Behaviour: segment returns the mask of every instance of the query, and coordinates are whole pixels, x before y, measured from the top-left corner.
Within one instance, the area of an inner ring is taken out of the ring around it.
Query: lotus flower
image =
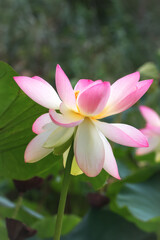
[[[14,79],[21,89],[32,99],[39,104],[49,109],[49,113],[44,114],[37,119],[34,123],[32,129],[37,135],[28,145],[25,152],[25,162],[35,162],[41,159],[66,143],[74,134],[74,152],[75,156],[73,161],[71,173],[76,175],[83,172],[90,177],[98,175],[103,168],[111,175],[120,180],[117,164],[110,145],[106,137],[110,140],[119,144],[132,147],[147,147],[148,143],[146,137],[138,130],[130,125],[110,123],[99,121],[101,119],[125,111],[141,98],[151,85],[153,80],[145,80],[139,82],[140,75],[137,71],[118,80],[112,85],[108,82],[104,82],[100,80],[94,81],[87,79],[80,79],[73,90],[72,86],[68,78],[59,65],[57,65],[55,78],[58,95],[51,85],[41,78],[36,76],[31,78],[23,76],[14,77]],[[64,160],[66,154],[64,152]]]
[[[160,116],[152,109],[146,106],[140,106],[140,108],[139,108],[142,115],[146,121],[146,125],[145,128],[141,129],[141,132],[146,136],[148,140],[149,146],[148,148],[139,148],[136,150],[136,154],[138,155],[142,155],[155,151],[156,153],[156,161],[160,161]]]

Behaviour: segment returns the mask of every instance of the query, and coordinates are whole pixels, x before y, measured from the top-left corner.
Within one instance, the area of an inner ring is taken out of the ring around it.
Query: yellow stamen
[[[75,92],[75,97],[77,100],[78,95],[80,91],[78,90],[76,91]]]
[[[75,97],[77,101],[78,96],[80,91],[78,90],[73,93],[75,93]],[[77,108],[79,113],[80,113],[80,110],[77,104],[76,102],[76,104]]]

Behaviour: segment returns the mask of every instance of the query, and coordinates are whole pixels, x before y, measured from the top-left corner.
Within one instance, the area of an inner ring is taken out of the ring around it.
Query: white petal
[[[76,134],[74,145],[74,151],[77,163],[80,168],[87,176],[92,177],[93,177],[99,174],[102,169],[104,162],[104,146],[101,138],[96,128],[91,121],[87,118],[85,118],[85,119],[78,127]]]
[[[50,117],[49,113],[47,113],[42,115],[36,119],[32,126],[32,131],[37,134],[39,134],[45,131],[43,127],[47,124],[52,123],[52,121]]]
[[[72,128],[67,128],[59,127],[54,131],[52,132],[45,142],[43,146],[46,148],[52,148],[52,149],[61,145],[68,141],[70,139],[74,132],[74,127]]]
[[[53,149],[47,149],[43,147],[44,143],[47,139],[51,133],[49,130],[38,135],[34,138],[31,141],[28,145],[25,151],[25,156],[24,154],[25,162],[31,163],[36,162],[40,160],[52,152],[53,152]]]
[[[57,125],[52,122],[50,123],[49,123],[43,126],[43,130],[46,131],[50,130],[51,131],[57,130],[56,129],[60,126]]]
[[[105,138],[103,134],[100,134],[102,140],[104,145],[105,152],[105,156],[104,167],[103,165],[104,170],[108,172],[109,174],[118,179],[121,179],[119,175],[118,169],[115,157],[114,157],[112,149],[109,143],[106,138]]]

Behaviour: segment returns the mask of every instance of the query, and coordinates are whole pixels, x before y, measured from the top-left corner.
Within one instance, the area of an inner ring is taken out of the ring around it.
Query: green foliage
[[[17,76],[17,73],[8,65],[6,63],[0,62],[0,80],[1,78],[0,85],[0,94],[1,100],[6,100],[2,103],[4,104],[0,104],[0,113],[1,119],[3,118],[3,113],[5,113],[13,101],[15,101],[16,98],[19,91],[18,87],[16,85],[13,81],[11,81],[7,83],[8,79],[10,79],[14,76]],[[2,128],[4,123],[3,124],[3,120],[2,119],[1,121],[0,127]],[[6,97],[7,95],[7,99]]]
[[[152,62],[148,62],[144,64],[137,70],[140,72],[141,76],[141,78],[147,79],[149,78],[158,79],[159,77],[159,72],[157,68],[156,64],[155,64]]]
[[[5,224],[4,222],[0,220],[0,233],[1,239],[6,240],[8,240],[8,236]]]
[[[148,234],[140,230],[134,225],[133,224],[126,221],[124,219],[108,210],[103,209],[101,210],[97,210],[93,209],[88,212],[88,213],[83,219],[81,223],[68,235],[62,238],[64,240],[86,240],[90,239],[95,240],[99,239],[104,240],[108,239],[113,240],[121,239],[126,240],[130,239],[131,240],[150,240],[148,239],[156,240],[156,236],[153,234]]]
[[[127,219],[137,224],[141,228],[146,231],[157,231],[160,221],[160,210],[159,206],[160,196],[160,165],[156,165],[152,167],[148,167],[144,169],[141,169],[125,179],[123,181],[115,183],[109,186],[107,195],[110,196],[111,200],[110,206],[113,211],[119,213]]]
[[[93,178],[88,177],[85,175],[84,174],[80,176],[77,177],[80,179],[77,179],[85,182],[89,182],[95,191],[96,190],[97,190],[103,187],[106,183],[109,176],[109,175],[106,171],[102,170],[100,174],[97,176]]]
[[[24,206],[22,202],[22,205],[16,217],[16,219],[22,221],[26,224],[30,224],[29,225],[33,224],[36,220],[43,219],[44,217],[44,216],[40,214],[34,210],[33,211],[34,204],[32,204],[32,209],[28,207],[27,206],[27,201],[25,201],[25,205]],[[9,200],[5,197],[1,196],[0,201],[0,213],[1,211],[0,217],[5,217],[3,218],[9,217],[13,217],[15,212],[16,206],[17,205],[13,202]]]
[[[99,78],[112,81],[126,74],[134,71],[147,60],[152,61],[157,59],[156,54],[157,47],[159,47],[159,13],[158,11],[159,1],[155,0],[154,4],[149,1],[144,1],[138,2],[133,0],[115,1],[109,1],[101,0],[101,4],[96,0],[91,1],[89,0],[85,1],[47,0],[24,0],[18,1],[6,0],[5,2],[1,1],[0,27],[1,33],[0,50],[1,58],[13,66],[19,72],[23,73],[27,72],[30,75],[34,74],[43,76],[53,82],[54,74],[54,70],[57,63],[63,66],[70,78],[92,78],[94,79]],[[149,29],[153,29],[151,34]]]
[[[43,238],[41,239],[52,237],[54,233],[55,230],[56,216],[52,217],[48,217],[42,220],[38,221],[34,224],[33,224],[32,228],[37,230],[38,232],[38,237]],[[80,218],[78,216],[70,215],[64,215],[63,219],[62,230],[62,235],[69,233],[80,221]]]

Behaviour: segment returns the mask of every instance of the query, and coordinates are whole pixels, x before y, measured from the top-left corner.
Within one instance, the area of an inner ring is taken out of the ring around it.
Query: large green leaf
[[[0,116],[2,116],[3,112],[7,110],[7,109],[10,105],[16,98],[19,91],[18,87],[15,85],[13,81],[11,82],[10,80],[9,84],[7,84],[7,80],[12,78],[12,76],[16,76],[17,74],[10,66],[3,62],[0,62],[0,98],[1,102],[0,107]]]
[[[108,190],[108,195],[111,199],[110,207],[114,211],[120,214],[129,220],[137,224],[138,226],[147,231],[157,231],[160,220],[160,209],[159,205],[160,199],[160,167],[158,163],[157,165],[143,169],[140,170],[124,180],[118,183],[111,185]]]
[[[116,196],[124,185],[126,183],[137,183],[146,181],[148,179],[157,172],[160,171],[160,164],[156,164],[156,165],[144,167],[145,168],[141,168],[129,175],[125,178],[119,181],[117,181],[108,186],[108,190],[107,195],[111,197]]]
[[[104,209],[98,210],[93,209],[89,211],[89,212],[83,219],[80,223],[71,233],[66,236],[62,237],[62,240],[89,240],[87,239],[98,240],[96,239],[104,240],[108,239],[111,240],[115,240],[119,239],[126,240],[130,239],[131,240],[155,240],[157,239],[155,235],[153,234],[148,234],[144,232],[139,229],[133,224],[128,222],[124,219],[118,215]]]
[[[0,62],[0,103],[1,101],[0,110],[0,177],[12,178],[17,179],[27,179],[32,177],[36,175],[46,175],[54,170],[56,161],[62,158],[51,154],[44,159],[36,163],[32,164],[24,164],[24,156],[25,147],[34,136],[32,132],[31,127],[36,118],[47,111],[47,110],[35,103],[21,91],[13,79],[13,75],[14,76],[18,74],[8,65],[6,63]]]
[[[158,174],[152,177],[146,181],[141,183],[132,184],[126,183],[118,194],[116,198],[117,204],[120,208],[125,207],[127,207],[134,217],[135,217],[143,221],[148,221],[154,218],[159,217],[160,219],[160,209],[159,205],[160,201],[160,177],[159,172]]]

